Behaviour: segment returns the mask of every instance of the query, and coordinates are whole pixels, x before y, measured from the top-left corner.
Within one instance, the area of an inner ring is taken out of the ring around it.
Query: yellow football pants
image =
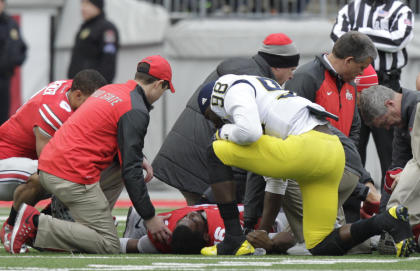
[[[257,141],[249,145],[240,145],[224,140],[218,140],[213,142],[214,153],[226,165],[237,167],[261,175],[270,177],[296,180],[299,184],[302,193],[303,211],[303,232],[307,248],[311,249],[323,240],[333,229],[337,214],[338,194],[338,187],[343,174],[345,161],[344,151],[338,137],[313,130],[300,135],[290,136],[285,139],[264,135]]]

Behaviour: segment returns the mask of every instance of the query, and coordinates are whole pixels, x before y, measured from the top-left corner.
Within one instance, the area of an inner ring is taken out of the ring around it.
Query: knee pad
[[[339,235],[339,229],[334,229],[324,240],[311,249],[309,249],[312,255],[321,256],[338,256],[343,255],[350,249],[341,239]]]
[[[209,170],[210,184],[227,181],[229,180],[233,180],[233,171],[231,167],[226,165],[222,163],[215,153],[212,145],[211,143],[207,150],[209,166]]]

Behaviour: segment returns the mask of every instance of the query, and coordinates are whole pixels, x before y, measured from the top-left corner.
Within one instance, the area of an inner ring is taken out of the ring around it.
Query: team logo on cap
[[[204,104],[206,103],[208,99],[206,98],[202,98],[202,105],[206,105]]]

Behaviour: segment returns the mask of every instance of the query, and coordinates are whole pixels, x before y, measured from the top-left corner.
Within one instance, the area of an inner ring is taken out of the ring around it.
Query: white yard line
[[[317,264],[330,265],[344,263],[391,263],[416,260],[420,260],[420,257],[414,257],[403,259],[342,259],[338,258],[316,259],[295,259],[287,257],[263,257],[256,261],[257,257],[244,257],[230,258],[216,257],[186,256],[182,257],[174,256],[165,257],[161,256],[157,256],[155,261],[146,265],[131,264],[123,265],[101,264],[88,264],[84,267],[74,268],[54,268],[32,267],[0,267],[0,271],[12,271],[16,270],[33,271],[104,271],[127,270],[184,270],[182,271],[190,270],[194,271],[209,268],[215,270],[241,270],[245,269],[254,270],[272,270],[278,266],[286,264],[293,265],[310,265]],[[35,256],[25,255],[19,256],[0,256],[0,259],[9,258],[42,258],[46,259],[51,258],[55,259],[59,258],[64,259],[117,259],[134,260],[138,261],[139,257],[116,256],[70,255],[66,256],[60,255],[39,255]],[[168,262],[165,260],[197,260],[201,259],[212,260],[216,260],[212,263],[194,263]],[[311,270],[310,266],[307,268],[299,270]],[[288,269],[292,271],[297,269]],[[324,271],[328,269],[322,269]]]
[[[126,215],[124,216],[116,216],[117,221],[120,222],[125,222],[126,220]],[[3,222],[9,217],[7,216],[0,216],[0,222],[4,223]]]
[[[399,262],[420,260],[420,257],[397,258],[393,259],[343,259],[338,257],[336,258],[313,259],[308,257],[307,259],[295,259],[292,257],[277,256],[279,257],[261,257],[256,256],[238,257],[233,258],[229,256],[208,257],[204,256],[159,256],[153,255],[153,259],[160,260],[215,260],[220,259],[220,263],[235,263],[243,261],[247,261],[251,262],[259,259],[256,263],[261,263],[258,261],[272,261],[277,264],[281,263],[285,264],[289,263],[294,264],[298,263],[300,264],[304,263],[311,264],[317,263],[322,264],[349,263],[390,263]],[[101,256],[77,254],[69,255],[41,255],[0,255],[0,258],[24,258],[65,259],[116,259],[137,260],[140,258],[136,256],[120,256],[123,254],[117,254],[110,256],[101,255]],[[138,256],[148,257],[147,254],[143,254]],[[225,260],[229,259],[229,261]]]

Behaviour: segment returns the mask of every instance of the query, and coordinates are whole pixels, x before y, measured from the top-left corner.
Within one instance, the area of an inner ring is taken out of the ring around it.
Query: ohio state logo
[[[346,99],[350,101],[351,100],[353,100],[353,96],[349,89],[346,89]]]

